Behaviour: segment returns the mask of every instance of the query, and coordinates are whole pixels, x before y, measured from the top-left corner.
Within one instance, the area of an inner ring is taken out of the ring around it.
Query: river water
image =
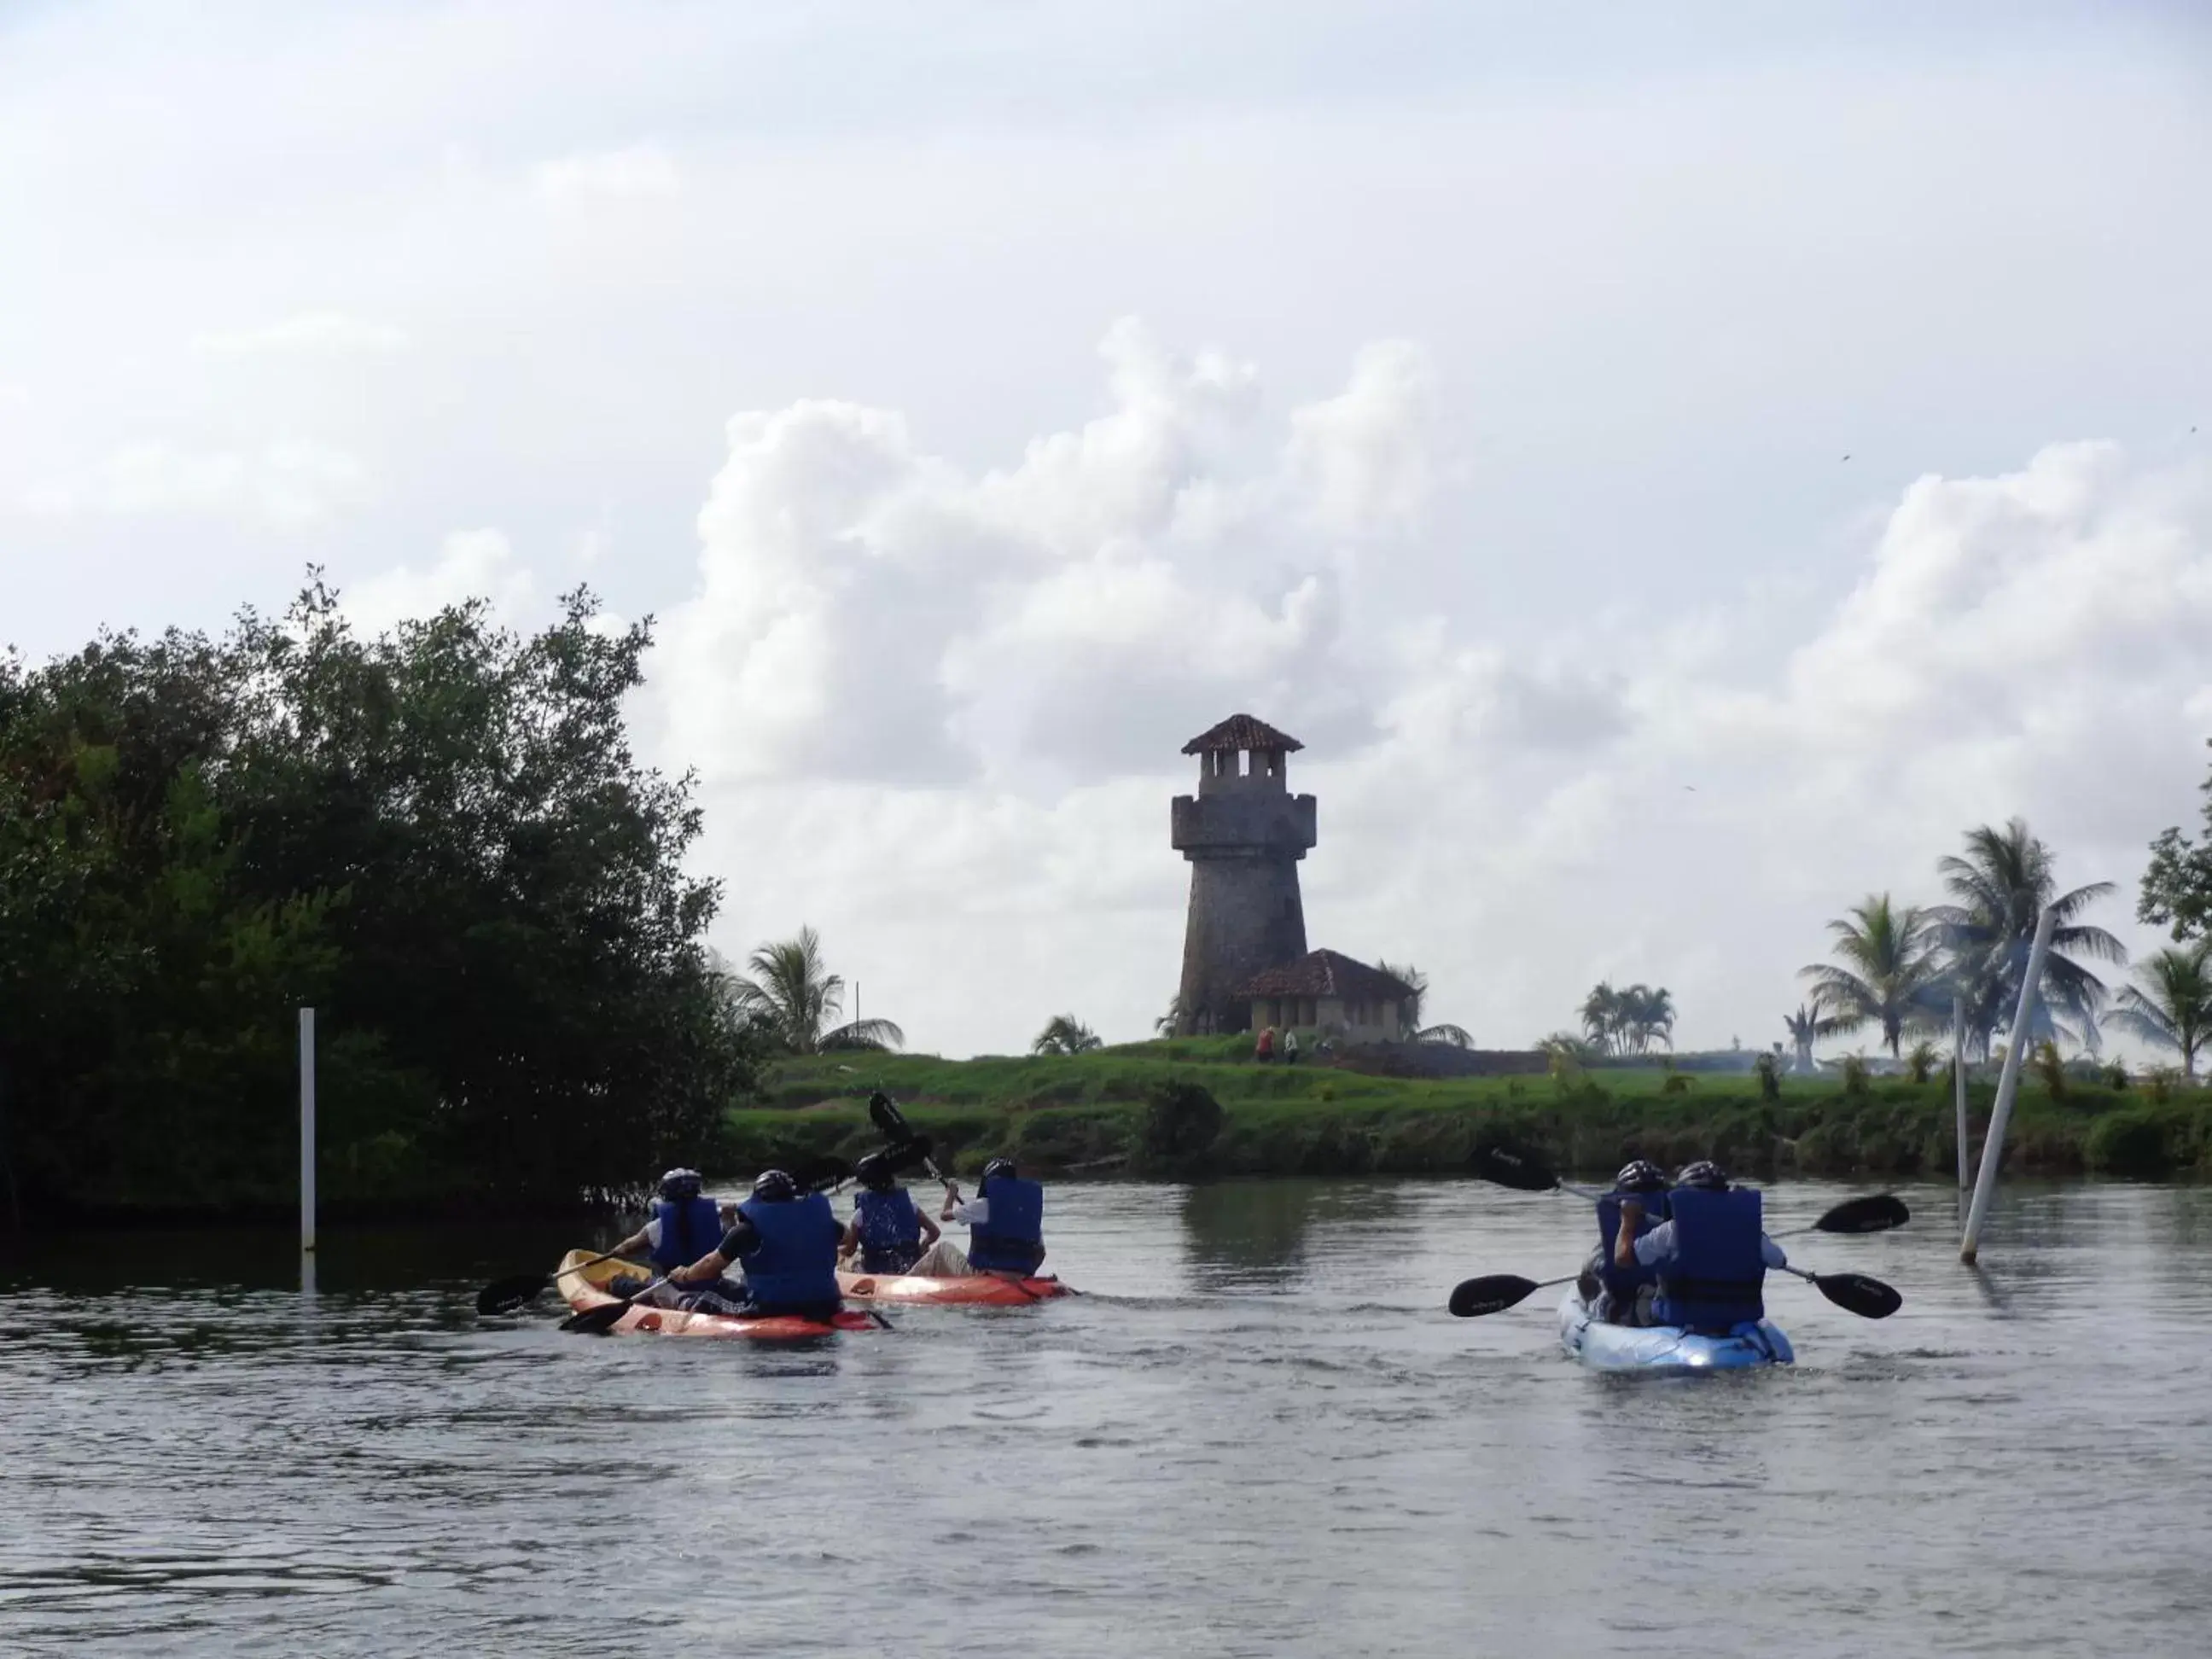
[[[485,1279],[555,1261],[573,1237],[515,1233],[493,1251],[442,1232],[337,1233],[302,1293],[296,1253],[276,1234],[154,1236],[1,1258],[0,1651],[325,1655],[889,1652],[959,1656],[1743,1653],[2149,1654],[2203,1650],[2212,1597],[2212,1190],[2119,1185],[2008,1188],[1974,1273],[1958,1267],[1950,1189],[1904,1188],[1916,1221],[1896,1235],[1793,1241],[1797,1261],[1887,1278],[1907,1300],[1888,1322],[1863,1322],[1792,1282],[1770,1281],[1770,1307],[1798,1346],[1795,1371],[1674,1382],[1590,1376],[1559,1355],[1550,1291],[1505,1315],[1457,1322],[1442,1309],[1450,1285],[1478,1272],[1571,1272],[1586,1247],[1586,1209],[1466,1182],[1274,1182],[1202,1187],[1063,1186],[1048,1200],[1053,1265],[1090,1295],[1033,1308],[893,1311],[896,1327],[802,1348],[557,1334],[553,1296],[521,1318],[478,1321],[470,1300]],[[1805,1182],[1769,1194],[1770,1228],[1808,1221],[1845,1189]]]

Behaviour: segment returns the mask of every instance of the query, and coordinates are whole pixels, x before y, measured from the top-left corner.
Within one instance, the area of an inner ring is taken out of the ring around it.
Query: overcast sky
[[[699,770],[708,822],[698,862],[728,884],[714,942],[732,956],[811,921],[866,1005],[941,1053],[1014,1050],[1063,1010],[1121,1041],[1144,1035],[1176,988],[1188,869],[1168,846],[1168,797],[1192,785],[1182,742],[1237,709],[1302,737],[1292,782],[1319,795],[1320,844],[1303,866],[1311,943],[1425,969],[1435,1012],[1505,1047],[1564,1025],[1601,975],[1670,986],[1686,1047],[1776,1040],[1830,917],[1873,890],[1923,902],[1966,826],[2021,814],[2058,850],[2063,879],[2122,884],[2100,920],[2128,937],[2146,842],[2197,814],[2212,708],[2212,32],[2193,5],[1628,4],[659,4],[119,5],[0,9],[0,636],[35,658],[74,647],[100,626],[218,625],[241,603],[277,608],[318,562],[370,623],[478,592],[526,624],[577,580],[660,632],[636,727],[657,763]]]

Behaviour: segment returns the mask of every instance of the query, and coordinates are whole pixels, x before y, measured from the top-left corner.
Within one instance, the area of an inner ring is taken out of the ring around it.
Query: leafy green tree
[[[903,1032],[894,1022],[877,1018],[841,1024],[844,981],[829,971],[821,952],[819,936],[811,927],[803,927],[794,939],[763,944],[747,960],[751,977],[736,980],[733,988],[735,1005],[776,1050],[799,1054],[848,1050],[881,1051],[903,1046]]]
[[[2108,881],[2058,892],[2050,849],[2017,817],[2001,829],[1985,824],[1967,832],[1964,856],[1945,856],[1937,867],[1954,902],[1928,911],[1945,952],[1949,986],[1966,1000],[1969,1034],[1985,1056],[2014,1010],[2041,911],[2056,907],[2057,920],[2039,987],[2037,1028],[2027,1038],[2059,1031],[2092,1043],[2107,990],[2082,959],[2124,963],[2125,949],[2109,931],[2076,921],[2088,907],[2117,890]]]
[[[2194,1083],[2196,1054],[2212,1035],[2212,937],[2185,946],[2163,948],[2139,963],[2135,969],[2136,983],[2121,988],[2107,1023],[2154,1046],[2179,1054],[2185,1081]]]
[[[1054,1015],[1031,1043],[1030,1053],[1039,1055],[1073,1055],[1103,1048],[1103,1039],[1071,1014]]]
[[[557,622],[527,638],[495,627],[482,604],[460,605],[372,637],[356,635],[318,578],[280,620],[246,612],[224,636],[112,635],[39,668],[0,664],[0,1068],[9,1092],[8,1161],[28,1203],[243,1206],[288,1202],[294,1176],[294,1009],[319,1008],[323,1193],[330,1202],[562,1203],[641,1182],[666,1160],[704,1157],[731,1095],[750,1085],[750,1054],[720,1011],[698,940],[720,894],[682,869],[699,823],[689,786],[635,764],[621,714],[651,639],[649,625],[605,629],[587,592],[568,595]]]
[[[1795,1013],[1785,1017],[1785,1025],[1795,1049],[1795,1069],[1808,1073],[1815,1068],[1811,1047],[1817,1037],[1831,1034],[1834,1028],[1826,1021],[1817,998],[1812,1003],[1802,1005]]]
[[[2150,859],[2140,888],[2137,916],[2142,922],[2168,927],[2174,940],[2183,942],[2212,934],[2212,776],[2199,787],[2205,799],[2203,811],[2207,833],[2194,843],[2176,827],[2169,827],[2152,842]]]
[[[1942,959],[1934,944],[1934,922],[1917,907],[1895,907],[1888,893],[1872,895],[1829,925],[1837,963],[1808,965],[1799,975],[1812,982],[1814,1003],[1822,1009],[1828,1030],[1848,1031],[1875,1024],[1894,1059],[1899,1055],[1903,1034],[1936,1022],[1943,975]]]
[[[1620,993],[1619,1022],[1624,1044],[1639,1054],[1647,1053],[1654,1043],[1663,1042],[1671,1050],[1672,1035],[1676,1018],[1670,992],[1663,986],[1656,989],[1640,982]]]

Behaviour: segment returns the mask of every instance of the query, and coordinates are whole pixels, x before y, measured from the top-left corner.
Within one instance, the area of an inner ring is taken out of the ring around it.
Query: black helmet
[[[1668,1184],[1663,1171],[1650,1161],[1638,1158],[1623,1166],[1617,1175],[1614,1182],[1615,1191],[1641,1194],[1662,1192],[1667,1189]]]
[[[889,1192],[896,1186],[896,1171],[889,1157],[881,1152],[866,1154],[854,1164],[854,1175],[860,1183],[872,1191]]]
[[[658,1189],[660,1197],[672,1203],[696,1198],[701,1195],[702,1189],[702,1176],[695,1170],[679,1167],[667,1170],[660,1179]]]
[[[1013,1159],[1001,1157],[992,1159],[984,1167],[978,1183],[979,1191],[994,1178],[1015,1178],[1018,1173]]]
[[[1675,1186],[1687,1188],[1718,1192],[1729,1190],[1729,1182],[1725,1171],[1715,1163],[1708,1160],[1699,1160],[1685,1166],[1675,1177]]]
[[[793,1176],[781,1170],[772,1169],[761,1173],[753,1184],[752,1197],[768,1202],[787,1202],[799,1197],[798,1185]]]

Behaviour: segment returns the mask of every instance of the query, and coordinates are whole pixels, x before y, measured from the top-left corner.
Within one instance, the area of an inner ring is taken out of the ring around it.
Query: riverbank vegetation
[[[370,636],[350,628],[334,593],[315,581],[281,619],[245,612],[228,634],[110,635],[38,668],[0,655],[0,1227],[25,1214],[277,1210],[295,1201],[297,1006],[319,1010],[320,1194],[330,1211],[574,1202],[708,1143],[725,1105],[752,1085],[754,1050],[700,944],[720,891],[682,869],[700,822],[688,786],[634,763],[621,711],[651,637],[647,626],[607,627],[587,592],[568,596],[559,621],[526,638],[498,628],[475,602]]]
[[[1589,1071],[1562,1059],[1549,1075],[1428,1079],[1374,1076],[1346,1066],[1253,1065],[1248,1037],[1153,1042],[1068,1055],[950,1061],[919,1055],[868,1056],[864,1071],[825,1061],[787,1062],[767,1073],[767,1105],[732,1111],[727,1124],[738,1168],[750,1170],[821,1152],[851,1156],[875,1144],[861,1103],[870,1086],[887,1087],[950,1165],[972,1173],[989,1156],[1011,1155],[1047,1176],[1460,1175],[1476,1145],[1510,1138],[1587,1176],[1603,1177],[1632,1155],[1670,1164],[1712,1156],[1746,1175],[1946,1178],[1954,1173],[1954,1117],[1948,1069],[1923,1083],[1865,1073],[1807,1079],[1756,1073],[1692,1073],[1656,1066]],[[2024,1084],[2008,1139],[2007,1169],[2037,1174],[2212,1175],[2212,1095],[2162,1073],[2118,1087],[2055,1070]],[[1167,1091],[1201,1091],[1220,1109],[1214,1133],[1203,1143],[1158,1129]],[[1978,1138],[1995,1095],[1994,1072],[1971,1077],[1970,1110]]]

